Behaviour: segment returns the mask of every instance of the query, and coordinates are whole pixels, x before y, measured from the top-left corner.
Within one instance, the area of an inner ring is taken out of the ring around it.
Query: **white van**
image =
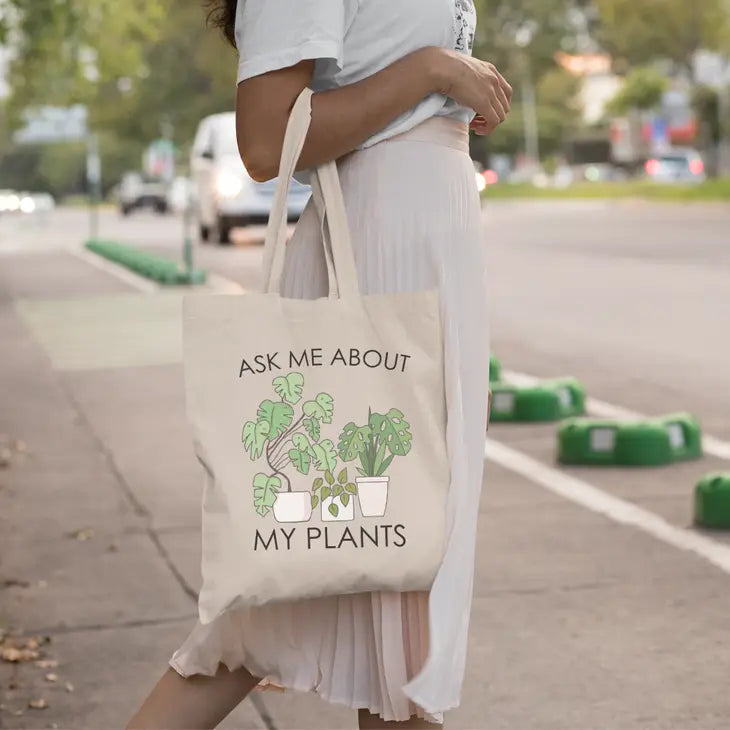
[[[254,222],[266,222],[273,202],[276,180],[259,183],[253,180],[247,173],[239,155],[236,139],[235,113],[229,112],[206,117],[200,122],[195,138],[191,154],[191,175],[198,213],[201,240],[222,243],[229,243],[231,229]],[[310,188],[293,180],[288,201],[288,220],[297,220],[310,197]]]

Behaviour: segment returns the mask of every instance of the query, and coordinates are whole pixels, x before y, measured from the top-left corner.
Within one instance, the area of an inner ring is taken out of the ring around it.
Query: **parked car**
[[[117,193],[119,210],[125,216],[140,208],[150,208],[161,214],[167,213],[168,207],[168,185],[162,180],[148,176],[140,172],[128,172],[121,178]]]
[[[661,183],[702,183],[706,178],[704,162],[700,154],[695,150],[688,148],[675,148],[668,152],[650,159],[645,164],[646,175],[650,180]]]
[[[208,116],[200,122],[192,149],[190,166],[198,217],[200,236],[201,240],[228,244],[232,228],[255,222],[267,222],[273,202],[276,185],[276,180],[259,183],[253,180],[246,171],[239,154],[236,138],[235,114],[231,112]],[[310,196],[310,187],[293,180],[288,199],[288,220],[298,220]]]

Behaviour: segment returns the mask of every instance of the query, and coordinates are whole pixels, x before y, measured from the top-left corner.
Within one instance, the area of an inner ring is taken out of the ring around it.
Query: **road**
[[[555,426],[504,426],[491,430],[481,514],[471,647],[463,707],[451,715],[449,727],[555,730],[601,727],[613,730],[720,730],[730,716],[726,679],[730,672],[730,533],[704,533],[691,528],[693,486],[705,472],[730,469],[720,447],[697,462],[645,470],[558,468],[555,462]],[[140,573],[131,575],[120,565],[115,589],[80,610],[72,595],[89,591],[88,577],[63,567],[63,561],[78,560],[103,583],[99,560],[80,553],[81,543],[59,548],[50,561],[70,579],[70,587],[51,610],[31,589],[10,589],[13,607],[23,606],[25,629],[47,629],[76,684],[99,693],[107,682],[126,689],[103,706],[62,704],[55,722],[102,723],[134,702],[189,625],[198,577],[198,474],[187,447],[180,392],[179,346],[174,336],[180,297],[141,294],[71,255],[85,235],[85,212],[60,209],[50,222],[35,223],[0,220],[0,294],[12,310],[3,313],[5,339],[27,359],[4,375],[13,383],[44,385],[0,416],[0,429],[43,433],[41,411],[50,403],[60,423],[70,424],[54,449],[77,448],[85,455],[74,465],[80,480],[63,480],[49,467],[40,474],[54,488],[41,493],[50,500],[82,498],[81,477],[109,481],[109,494],[98,505],[83,504],[71,525],[105,525],[116,502],[125,502],[123,525],[98,528],[120,551],[102,559],[133,557]],[[574,375],[594,398],[648,415],[689,410],[721,445],[730,442],[730,353],[727,321],[730,310],[730,207],[597,202],[553,203],[522,202],[485,205],[485,235],[489,252],[492,346],[507,371],[534,376]],[[228,726],[293,728],[353,727],[350,715],[310,698],[264,694],[244,705]],[[124,219],[106,210],[101,215],[102,237],[126,241],[167,256],[178,256],[183,237],[180,220],[146,215]],[[197,247],[197,264],[249,288],[257,286],[261,229],[241,233],[233,247]],[[29,581],[53,582],[41,564],[9,561]],[[82,665],[100,665],[105,651],[119,659],[92,678]],[[38,483],[39,475],[18,472],[18,485]],[[10,716],[6,727],[30,727],[25,718]],[[139,589],[156,584],[160,600]],[[633,510],[632,525],[623,524],[626,506]]]

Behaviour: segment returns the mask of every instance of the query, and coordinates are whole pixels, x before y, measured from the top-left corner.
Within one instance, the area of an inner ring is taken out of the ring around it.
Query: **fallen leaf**
[[[10,663],[16,663],[33,661],[39,658],[39,652],[29,649],[18,649],[14,647],[5,647],[0,650],[0,658],[4,661]]]
[[[94,528],[86,528],[80,529],[69,534],[68,536],[79,541],[87,541],[93,538],[95,534]]]
[[[48,708],[49,706],[48,702],[43,698],[28,701],[28,706],[33,709],[43,710]]]
[[[58,680],[58,675],[54,673],[48,673],[45,675],[45,679],[50,682],[57,682]]]
[[[26,588],[30,587],[30,583],[25,580],[14,578],[10,578],[0,581],[0,588],[6,588],[17,587]]]
[[[9,467],[11,462],[12,456],[12,452],[7,448],[0,448],[0,468],[5,468]]]
[[[54,659],[42,659],[35,662],[38,667],[42,669],[52,669],[58,667],[58,661]]]
[[[65,684],[65,688],[67,692],[72,693],[70,692],[74,692],[74,685],[70,682],[66,682]]]

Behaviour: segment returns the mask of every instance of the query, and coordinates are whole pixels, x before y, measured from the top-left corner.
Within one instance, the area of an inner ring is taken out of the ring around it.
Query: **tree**
[[[607,105],[606,110],[611,114],[622,115],[633,109],[640,110],[649,110],[658,106],[661,102],[663,96],[669,85],[666,77],[653,69],[644,67],[636,69],[628,75],[615,97]]]
[[[643,64],[658,59],[669,59],[689,70],[694,53],[701,48],[712,50],[719,48],[727,39],[730,25],[730,14],[725,0],[594,0],[599,16],[597,36],[603,47],[618,59],[623,59],[630,64]]]

